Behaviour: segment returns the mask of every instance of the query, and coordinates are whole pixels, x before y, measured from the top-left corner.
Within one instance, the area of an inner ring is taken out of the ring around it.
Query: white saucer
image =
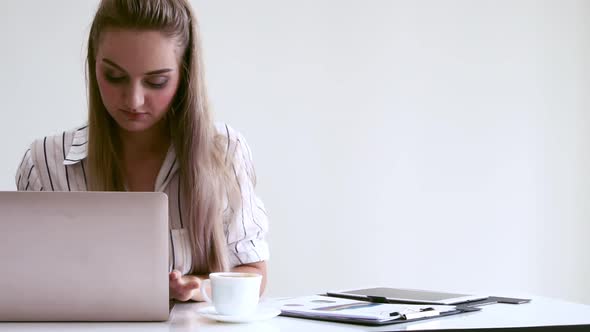
[[[252,314],[245,316],[233,316],[221,315],[216,312],[213,306],[209,306],[204,308],[199,309],[197,312],[204,317],[214,320],[222,322],[233,323],[246,323],[260,321],[270,319],[277,316],[281,313],[280,309],[271,307],[263,306],[259,306],[256,311]]]

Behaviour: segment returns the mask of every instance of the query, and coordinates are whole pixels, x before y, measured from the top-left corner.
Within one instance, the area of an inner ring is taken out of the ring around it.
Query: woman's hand
[[[200,292],[200,288],[202,280],[196,276],[188,275],[182,275],[180,271],[174,269],[169,275],[169,285],[170,297],[177,300],[182,301],[194,300],[197,301],[202,301]]]

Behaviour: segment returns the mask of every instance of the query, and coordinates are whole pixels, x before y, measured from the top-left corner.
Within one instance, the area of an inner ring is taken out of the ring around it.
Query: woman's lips
[[[122,113],[130,120],[139,120],[147,116],[147,113],[143,112],[132,112],[124,110],[121,110]]]

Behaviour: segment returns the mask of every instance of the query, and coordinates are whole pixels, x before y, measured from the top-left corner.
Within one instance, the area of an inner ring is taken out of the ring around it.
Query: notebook
[[[374,326],[404,323],[456,314],[469,311],[475,311],[479,309],[467,308],[460,308],[455,306],[445,305],[392,304],[390,303],[378,303],[349,299],[319,295],[288,298],[278,300],[281,310],[282,316],[348,323]]]

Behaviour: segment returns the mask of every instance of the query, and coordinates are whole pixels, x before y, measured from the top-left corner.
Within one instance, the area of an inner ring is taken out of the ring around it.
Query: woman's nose
[[[144,103],[144,92],[141,84],[131,83],[126,92],[125,100],[126,106],[130,111],[135,111],[141,107]]]

